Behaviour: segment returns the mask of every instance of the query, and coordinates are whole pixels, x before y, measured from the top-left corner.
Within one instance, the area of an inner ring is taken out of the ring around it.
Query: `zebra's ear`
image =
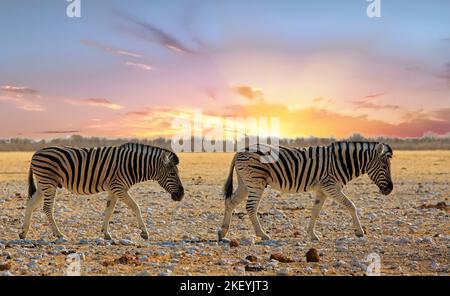
[[[380,155],[384,152],[384,144],[382,143],[378,143],[376,146],[376,150],[379,156]]]
[[[169,165],[171,162],[170,156],[168,152],[164,151],[162,155],[162,157],[164,165]]]

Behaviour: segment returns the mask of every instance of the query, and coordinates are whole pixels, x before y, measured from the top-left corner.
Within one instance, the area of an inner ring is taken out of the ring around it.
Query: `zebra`
[[[121,200],[133,211],[137,218],[143,239],[148,239],[148,233],[138,205],[128,192],[133,185],[148,180],[154,180],[169,193],[174,201],[180,201],[184,195],[184,189],[178,174],[179,157],[174,153],[165,149],[137,143],[128,143],[118,146],[113,146],[89,148],[61,147],[50,147],[39,150],[33,155],[29,169],[28,188],[29,199],[26,206],[22,231],[19,235],[20,239],[25,239],[29,230],[32,213],[43,200],[43,209],[49,221],[54,235],[59,239],[64,239],[64,236],[57,226],[53,215],[56,190],[63,187],[73,193],[88,195],[106,191],[108,195],[102,228],[105,239],[111,240],[112,238],[108,230],[108,225],[117,201]],[[36,179],[37,186],[34,182],[33,175]]]
[[[348,182],[366,173],[384,195],[390,194],[393,189],[390,170],[390,160],[394,153],[388,144],[373,142],[352,142],[338,141],[326,146],[298,148],[264,145],[256,145],[248,147],[243,151],[236,153],[232,161],[227,179],[224,186],[225,210],[223,222],[218,234],[219,241],[225,237],[229,228],[233,212],[237,205],[247,198],[246,208],[257,236],[264,240],[270,239],[269,235],[264,232],[257,217],[257,212],[264,189],[269,185],[274,189],[288,193],[306,192],[311,191],[316,193],[315,199],[307,232],[312,240],[320,240],[315,230],[316,221],[327,197],[331,197],[347,208],[352,217],[356,236],[363,237],[364,232],[358,217],[357,209],[353,203],[342,190]],[[263,163],[262,158],[268,156],[267,151],[273,151],[274,148],[278,151],[278,159],[268,163]],[[235,168],[237,174],[238,186],[233,194],[233,172]]]

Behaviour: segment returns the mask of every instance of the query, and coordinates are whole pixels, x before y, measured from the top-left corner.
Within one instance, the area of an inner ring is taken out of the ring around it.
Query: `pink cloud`
[[[0,95],[0,101],[2,101],[11,102],[15,104],[16,108],[26,111],[36,112],[40,112],[45,110],[46,109],[42,106],[38,104],[31,99],[26,98],[19,96],[6,96]]]
[[[125,107],[124,106],[114,103],[106,99],[102,98],[91,98],[87,99],[66,99],[65,101],[67,104],[83,106],[87,106],[100,107],[116,110],[122,109]]]
[[[11,102],[15,104],[16,108],[27,111],[38,112],[43,111],[46,109],[35,101],[39,96],[39,91],[25,86],[4,85],[0,87],[0,100],[1,101]],[[5,93],[3,96],[1,93]]]
[[[147,71],[150,71],[154,68],[150,65],[145,63],[137,63],[129,61],[127,61],[126,60],[125,65]]]
[[[133,52],[127,50],[119,49],[112,47],[102,45],[93,41],[87,40],[81,40],[80,42],[85,45],[96,48],[105,52],[107,52],[116,55],[135,58],[142,58],[145,57],[141,54]]]
[[[3,92],[10,93],[18,95],[37,95],[39,92],[37,90],[29,88],[29,87],[20,86],[4,85],[6,86],[1,86],[0,88]]]
[[[133,35],[148,41],[155,42],[166,48],[179,54],[181,53],[198,54],[186,46],[180,41],[172,35],[164,30],[153,25],[149,23],[132,16],[126,14],[121,12],[116,12],[124,19],[135,25],[135,27],[127,27],[126,30],[129,33]]]

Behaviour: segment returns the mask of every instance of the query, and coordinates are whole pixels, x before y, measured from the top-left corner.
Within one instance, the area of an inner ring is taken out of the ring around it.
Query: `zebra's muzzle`
[[[181,201],[184,196],[184,189],[182,186],[178,191],[171,194],[171,196],[172,200],[177,201]]]
[[[392,192],[393,188],[393,183],[391,182],[389,183],[385,186],[380,188],[381,193],[384,195],[388,195]]]

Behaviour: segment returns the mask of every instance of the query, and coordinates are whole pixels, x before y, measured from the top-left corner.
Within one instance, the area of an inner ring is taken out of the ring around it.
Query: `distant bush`
[[[48,140],[35,140],[24,138],[0,139],[0,151],[35,151],[42,148],[50,146],[62,146],[91,147],[120,145],[129,142],[138,142],[144,144],[156,146],[171,149],[171,140],[167,138],[146,139],[130,138],[117,138],[85,137],[78,135],[73,135],[66,138],[59,138]],[[331,143],[338,140],[359,141],[373,141],[382,142],[388,144],[395,150],[450,150],[450,135],[441,136],[433,135],[428,135],[418,138],[394,138],[382,137],[368,138],[358,134],[354,134],[347,138],[338,139],[334,138],[305,137],[291,138],[284,138],[279,140],[280,145],[296,147],[317,146],[329,145]],[[192,147],[194,142],[192,138]]]

